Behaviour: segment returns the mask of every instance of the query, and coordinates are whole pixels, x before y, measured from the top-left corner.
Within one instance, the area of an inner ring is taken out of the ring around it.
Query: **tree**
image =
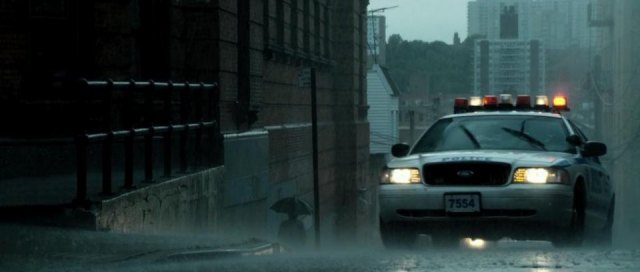
[[[418,40],[406,41],[398,34],[390,35],[387,47],[387,65],[391,74],[402,91],[409,92],[418,92],[422,91],[444,93],[467,93],[471,91],[471,73],[473,46],[475,37],[467,38],[461,45],[449,45],[439,40],[431,43]],[[427,87],[420,84],[411,84],[417,82],[426,83]]]

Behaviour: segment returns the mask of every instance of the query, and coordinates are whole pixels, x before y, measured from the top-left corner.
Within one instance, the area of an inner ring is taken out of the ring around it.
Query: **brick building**
[[[269,136],[269,175],[267,191],[287,185],[295,190],[293,194],[312,203],[311,101],[309,88],[298,87],[298,75],[304,67],[316,67],[317,73],[319,136],[320,210],[324,232],[337,234],[341,237],[352,237],[358,227],[370,221],[370,206],[365,207],[358,200],[364,188],[375,186],[367,180],[368,162],[368,132],[366,90],[366,0],[189,0],[185,1],[175,0],[37,0],[21,1],[9,0],[0,4],[0,120],[11,125],[0,137],[67,136],[75,128],[65,120],[76,113],[65,110],[64,101],[74,101],[73,93],[57,87],[80,78],[94,79],[217,82],[220,90],[221,131],[226,134],[236,134],[252,130],[267,131]],[[242,228],[246,220],[255,226],[266,220],[268,208],[271,204],[265,196],[243,206],[228,207],[223,213],[220,224]],[[251,211],[253,218],[234,216]],[[270,235],[258,227],[249,231]],[[24,122],[37,122],[34,130]]]
[[[589,93],[595,106],[593,110],[596,118],[594,140],[600,140],[608,144],[608,153],[603,158],[603,163],[610,172],[616,195],[616,211],[614,223],[614,244],[622,246],[632,246],[640,242],[640,236],[636,231],[640,226],[640,217],[635,203],[640,195],[640,188],[637,181],[640,170],[637,166],[636,159],[640,154],[640,146],[636,143],[640,133],[639,109],[640,96],[638,92],[640,85],[638,65],[640,58],[640,38],[637,34],[637,26],[640,20],[636,15],[640,10],[640,2],[631,0],[620,0],[610,1],[600,0],[593,2],[589,14],[589,25],[592,29],[595,39],[591,51]]]

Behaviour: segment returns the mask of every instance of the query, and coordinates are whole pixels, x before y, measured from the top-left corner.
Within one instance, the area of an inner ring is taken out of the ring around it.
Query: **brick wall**
[[[270,134],[270,185],[294,184],[294,194],[312,203],[311,98],[309,88],[298,87],[298,75],[304,67],[317,68],[317,87],[319,130],[319,164],[321,207],[323,234],[345,238],[353,237],[359,223],[358,189],[371,187],[367,178],[368,158],[368,123],[366,119],[366,54],[365,49],[367,0],[247,0],[189,1],[169,0],[127,1],[86,0],[82,12],[92,18],[79,33],[87,47],[85,61],[77,66],[78,75],[98,79],[110,78],[124,80],[129,78],[162,80],[219,82],[221,94],[221,127],[224,132],[234,133],[255,129],[267,129]],[[25,31],[14,27],[25,16],[19,12],[22,1],[4,1],[0,6],[0,63],[5,64],[0,69],[0,99],[17,95],[25,73],[19,69],[25,63]],[[271,203],[255,205],[264,214]],[[230,220],[244,220],[242,215]]]

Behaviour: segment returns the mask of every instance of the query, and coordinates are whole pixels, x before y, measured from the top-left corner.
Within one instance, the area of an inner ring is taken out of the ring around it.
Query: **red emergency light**
[[[456,97],[454,103],[454,113],[458,113],[467,112],[469,107],[469,100],[466,98],[460,97]]]
[[[518,95],[516,99],[516,106],[515,104],[516,109],[530,109],[531,107],[531,97],[528,95]]]
[[[493,95],[485,95],[483,99],[484,108],[489,110],[492,109],[497,109],[498,103],[498,101],[497,96]]]

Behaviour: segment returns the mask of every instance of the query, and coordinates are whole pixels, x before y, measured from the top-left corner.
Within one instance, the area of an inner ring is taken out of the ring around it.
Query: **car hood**
[[[515,167],[564,167],[570,165],[570,160],[575,159],[575,154],[564,153],[560,152],[534,151],[513,151],[491,150],[473,150],[469,151],[452,151],[414,154],[403,158],[395,158],[386,165],[391,168],[410,167],[420,168],[423,164],[440,163],[473,162],[485,163],[492,162],[508,163]]]

